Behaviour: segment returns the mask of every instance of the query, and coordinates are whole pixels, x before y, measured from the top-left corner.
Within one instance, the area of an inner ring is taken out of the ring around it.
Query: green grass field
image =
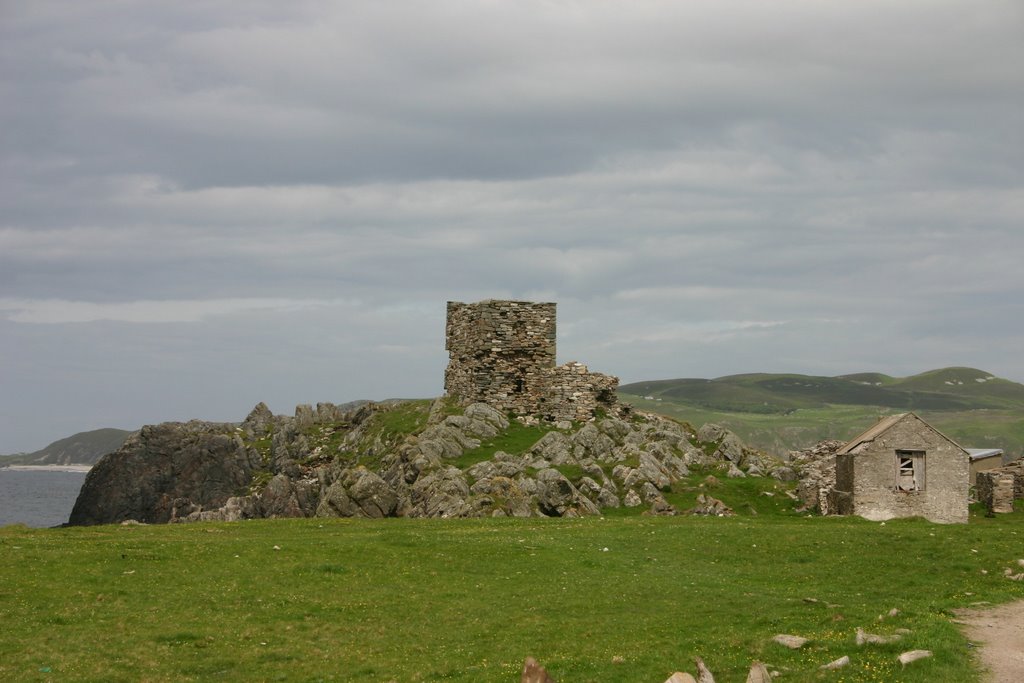
[[[941,526],[914,519],[872,524],[861,519],[808,517],[762,493],[774,484],[724,483],[714,493],[742,513],[731,518],[614,516],[582,519],[392,520],[268,520],[222,524],[0,530],[0,680],[193,681],[516,681],[524,656],[535,655],[559,681],[664,681],[673,670],[693,670],[693,656],[703,657],[720,682],[743,681],[752,659],[765,661],[788,681],[977,681],[968,645],[950,621],[949,610],[983,601],[995,603],[1024,598],[1024,584],[1004,579],[1002,571],[1024,556],[1024,510],[990,519],[974,513],[969,525]],[[899,644],[857,647],[853,637],[858,626],[884,635],[905,627],[912,632]],[[932,649],[936,656],[901,670],[895,659],[900,651]],[[779,632],[810,637],[804,649],[792,652],[770,641]],[[839,672],[819,672],[819,665],[849,654],[853,664]],[[876,621],[893,607],[902,611],[896,618]]]

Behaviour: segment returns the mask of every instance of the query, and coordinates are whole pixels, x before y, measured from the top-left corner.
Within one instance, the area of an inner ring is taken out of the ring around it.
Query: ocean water
[[[25,471],[0,468],[0,526],[19,523],[32,527],[51,527],[66,523],[87,473],[83,472],[41,471]]]

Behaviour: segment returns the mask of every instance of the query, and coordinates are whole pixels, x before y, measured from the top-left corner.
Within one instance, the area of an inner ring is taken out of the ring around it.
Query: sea
[[[79,471],[20,470],[0,467],[0,525],[23,524],[32,527],[54,527],[67,522],[87,473]]]

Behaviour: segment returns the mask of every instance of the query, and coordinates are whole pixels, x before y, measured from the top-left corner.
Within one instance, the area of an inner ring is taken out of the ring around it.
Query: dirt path
[[[956,622],[962,625],[963,632],[971,642],[980,645],[979,659],[987,674],[982,680],[992,683],[1019,683],[1024,680],[1024,601],[1019,601],[989,609],[972,609],[958,610]]]

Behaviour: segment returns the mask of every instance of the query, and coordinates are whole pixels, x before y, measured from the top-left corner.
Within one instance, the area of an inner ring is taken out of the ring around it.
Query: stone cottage
[[[617,403],[618,378],[589,371],[585,365],[573,361],[556,367],[556,304],[506,300],[487,300],[476,303],[447,302],[446,345],[450,358],[445,374],[445,393],[463,403],[484,402],[503,412],[552,420],[589,420],[600,412],[619,416],[626,408]]]
[[[966,450],[913,413],[904,413],[883,418],[875,425],[840,448],[836,455],[836,482],[832,494],[832,506],[837,514],[853,514],[877,521],[900,517],[920,516],[937,523],[964,523],[968,522],[969,458]]]

